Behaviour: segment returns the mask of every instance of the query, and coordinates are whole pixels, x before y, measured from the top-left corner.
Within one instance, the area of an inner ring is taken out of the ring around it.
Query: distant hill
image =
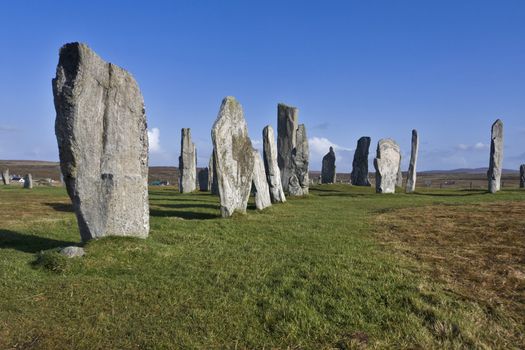
[[[417,173],[424,174],[486,174],[488,170],[487,166],[482,168],[461,168],[449,170],[437,170],[423,171]],[[506,174],[514,174],[519,173],[519,170],[509,169],[503,169],[503,173]]]

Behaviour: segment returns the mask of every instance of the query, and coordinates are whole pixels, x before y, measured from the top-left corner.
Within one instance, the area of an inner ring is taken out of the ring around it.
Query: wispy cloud
[[[16,132],[20,131],[20,129],[13,127],[8,126],[4,126],[0,125],[0,132]]]
[[[330,125],[330,123],[328,122],[324,122],[313,126],[312,129],[315,130],[326,130]]]
[[[313,137],[309,139],[309,145],[310,153],[317,155],[323,155],[328,152],[330,147],[333,147],[335,151],[352,151],[353,149],[345,147],[338,145],[326,138],[322,137]]]
[[[476,143],[471,145],[469,144],[458,144],[456,147],[457,150],[462,151],[471,151],[469,150],[480,151],[485,150],[490,148],[490,145],[482,143],[483,142],[478,142]]]

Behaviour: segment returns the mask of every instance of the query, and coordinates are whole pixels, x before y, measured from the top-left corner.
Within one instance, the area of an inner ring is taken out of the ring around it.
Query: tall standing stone
[[[210,191],[212,195],[214,195],[218,196],[219,194],[218,184],[216,175],[216,166],[215,157],[214,155],[215,151],[213,150],[211,155],[210,157],[208,169],[208,186]]]
[[[305,125],[301,123],[298,127],[296,135],[296,146],[292,152],[292,169],[293,171],[289,181],[289,191],[291,196],[301,196],[308,195],[309,191],[309,148]]]
[[[205,192],[209,191],[209,182],[208,180],[209,176],[209,172],[208,168],[202,168],[198,173],[198,178],[199,190],[203,192]]]
[[[525,188],[525,164],[522,164],[520,167],[520,188]]]
[[[24,183],[23,188],[26,189],[32,189],[33,187],[33,182],[32,175],[30,174],[26,174],[24,178]]]
[[[335,166],[336,159],[335,152],[331,146],[328,153],[324,156],[322,160],[321,183],[326,184],[332,184],[336,182],[336,164]]]
[[[2,180],[4,185],[8,185],[10,184],[9,169],[5,169],[2,173]]]
[[[296,140],[298,124],[298,109],[281,103],[278,106],[278,125],[277,132],[278,130],[277,143],[277,159],[281,177],[282,187],[284,192],[289,192],[289,187],[290,179],[294,171],[292,157],[292,153],[296,146]]]
[[[411,193],[415,191],[416,181],[417,170],[416,169],[418,153],[419,141],[418,134],[417,130],[413,129],[412,131],[411,148],[411,154],[410,161],[407,178],[406,189],[406,193]]]
[[[396,179],[396,186],[399,187],[403,187],[403,177],[401,163],[402,157],[400,152],[399,166],[398,164],[398,171]]]
[[[352,166],[351,181],[352,185],[357,186],[371,186],[369,179],[368,164],[369,149],[371,138],[369,137],[362,137],[358,140],[356,149],[354,155]]]
[[[132,76],[123,69],[103,60],[85,45],[78,43],[70,43],[61,47],[59,60],[53,85],[54,102],[56,111],[55,132],[57,137],[62,174],[76,214],[81,236],[84,241],[109,235],[147,237],[149,230],[148,179],[148,141],[146,119],[143,98],[136,82]]]
[[[493,124],[491,130],[491,142],[490,153],[489,168],[487,173],[488,181],[488,189],[490,193],[494,193],[500,190],[502,169],[503,157],[503,124],[501,120],[497,119]]]
[[[196,187],[196,149],[194,144],[191,139],[191,130],[188,128],[181,128],[181,154],[179,157],[179,191],[182,193],[187,193],[195,191]]]
[[[257,149],[253,149],[253,154],[254,162],[252,183],[253,189],[255,193],[255,203],[257,209],[261,210],[267,207],[271,206],[270,192],[266,176],[264,164],[259,152]]]
[[[245,214],[250,193],[252,181],[254,164],[253,150],[246,123],[240,103],[234,97],[228,96],[222,102],[218,116],[212,128],[212,137],[215,154],[216,170],[214,176],[217,177],[221,206],[220,208],[222,217],[230,217],[236,210]]]
[[[397,143],[391,139],[381,139],[378,143],[376,157],[374,160],[374,164],[376,172],[376,193],[395,193],[395,190],[397,179],[400,160],[400,149]]]
[[[271,201],[275,203],[278,202],[284,202],[286,201],[284,192],[282,186],[280,171],[278,166],[277,157],[277,149],[275,141],[274,132],[272,127],[269,125],[263,129],[263,154],[265,170],[270,193]]]

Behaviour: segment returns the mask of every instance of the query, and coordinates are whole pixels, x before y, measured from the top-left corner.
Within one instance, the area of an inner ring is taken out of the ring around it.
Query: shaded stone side
[[[275,203],[278,202],[284,202],[286,201],[284,192],[282,186],[280,172],[277,161],[277,148],[275,143],[274,132],[272,127],[268,125],[263,130],[263,154],[266,176],[270,192],[271,201]]]
[[[351,180],[351,184],[355,186],[371,186],[369,179],[368,163],[369,149],[371,138],[369,137],[361,137],[358,141],[353,160],[352,167]]]
[[[253,150],[254,166],[253,168],[252,187],[255,197],[255,204],[257,209],[261,210],[267,207],[271,206],[271,201],[269,187],[266,178],[265,170],[264,166],[263,161],[258,150],[254,149]]]
[[[520,167],[520,188],[525,188],[525,164],[522,164]]]
[[[111,235],[126,236],[147,237],[149,230],[148,178],[148,143],[146,119],[143,98],[136,82],[130,74],[121,68],[104,61],[84,44],[70,43],[61,48],[55,78],[52,82],[56,113],[55,130],[59,151],[61,170],[77,218],[82,241]]]
[[[289,187],[290,179],[294,172],[293,166],[292,153],[296,146],[296,140],[298,124],[298,114],[299,112],[297,108],[280,103],[278,104],[277,139],[277,159],[281,177],[282,187],[284,192],[289,192]]]
[[[295,196],[301,196],[308,195],[309,191],[309,148],[305,125],[301,123],[298,127],[296,135],[296,146],[292,152],[292,174],[289,180],[288,186],[290,195]]]
[[[398,164],[398,171],[396,179],[396,186],[399,187],[403,187],[403,177],[401,163],[402,157],[400,152],[399,166]]]
[[[397,143],[391,139],[381,139],[378,143],[376,157],[374,160],[374,165],[376,172],[376,193],[395,193],[395,189],[396,185],[400,160],[400,149]]]
[[[491,144],[490,151],[489,168],[487,173],[488,181],[488,190],[490,193],[494,193],[500,190],[503,158],[503,124],[501,120],[497,119],[493,124],[491,130]]]
[[[205,192],[209,191],[209,172],[208,168],[202,168],[198,173],[198,178],[199,190],[203,192]]]
[[[216,172],[216,166],[214,154],[216,152],[213,150],[211,155],[210,157],[208,169],[208,186],[210,191],[212,195],[219,195],[219,191],[218,186],[217,177],[215,176]]]
[[[335,166],[336,159],[335,152],[331,146],[328,153],[324,156],[322,160],[321,183],[324,184],[332,184],[336,182],[336,164]]]
[[[419,142],[418,134],[417,130],[413,129],[412,131],[411,148],[411,154],[408,172],[407,177],[406,190],[405,188],[406,193],[411,193],[415,191],[417,171],[417,162]]]
[[[9,185],[10,183],[9,169],[5,169],[2,173],[2,181],[4,185]]]
[[[179,157],[179,191],[182,193],[187,193],[195,191],[197,178],[196,177],[196,150],[195,145],[192,141],[191,136],[191,130],[188,128],[181,128],[181,154]]]
[[[33,187],[33,183],[32,174],[26,174],[24,178],[24,183],[23,188],[26,189],[32,189]]]
[[[240,103],[233,97],[226,97],[222,102],[218,116],[212,128],[212,137],[215,154],[216,171],[214,174],[217,178],[219,190],[221,217],[229,217],[236,211],[245,213],[250,193],[252,182],[254,162],[253,149],[248,133],[247,126]]]

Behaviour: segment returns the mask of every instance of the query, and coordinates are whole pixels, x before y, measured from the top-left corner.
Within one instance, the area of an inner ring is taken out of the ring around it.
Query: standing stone
[[[352,166],[353,167],[351,175],[351,184],[357,186],[371,186],[369,179],[368,167],[369,145],[370,147],[371,137],[362,137],[358,140],[356,149],[354,155]]]
[[[289,192],[289,187],[290,179],[294,173],[292,157],[292,153],[296,146],[296,140],[298,125],[298,109],[281,103],[278,106],[278,115],[277,158],[280,171],[282,186],[284,192]]]
[[[270,196],[273,203],[286,201],[284,192],[282,187],[280,170],[279,169],[277,159],[277,150],[275,142],[274,133],[273,128],[269,125],[263,129],[263,153],[264,163],[267,181],[269,186]]]
[[[396,179],[396,186],[399,187],[403,187],[403,177],[402,172],[401,161],[402,157],[400,152],[399,166],[398,164],[398,171]]]
[[[212,195],[214,195],[218,196],[219,192],[217,178],[215,175],[216,173],[216,167],[215,156],[214,158],[215,151],[213,150],[211,155],[210,157],[208,171],[208,186],[210,191]]]
[[[376,172],[376,193],[395,193],[395,189],[396,185],[399,166],[401,156],[400,155],[400,149],[397,143],[391,139],[382,139],[378,142],[376,158],[374,160],[374,164]]]
[[[264,164],[259,152],[257,149],[253,149],[254,166],[253,167],[253,176],[252,180],[253,192],[255,192],[255,202],[257,210],[261,210],[267,207],[271,206],[271,201],[269,188],[266,176]]]
[[[525,164],[522,164],[520,167],[520,188],[525,188]]]
[[[488,189],[490,193],[494,193],[500,190],[502,169],[503,155],[503,124],[501,120],[497,119],[493,124],[491,130],[491,144],[490,153],[489,168],[487,173],[488,181]]]
[[[23,188],[26,189],[32,189],[33,187],[33,182],[32,175],[30,174],[26,174],[24,178],[24,183]]]
[[[179,157],[179,191],[182,193],[187,193],[195,191],[196,185],[196,149],[194,144],[191,139],[191,130],[188,128],[181,128],[181,154]]]
[[[198,176],[199,190],[203,192],[205,192],[209,191],[209,181],[208,183],[209,172],[208,168],[203,168],[198,172]]]
[[[322,160],[321,183],[324,184],[332,184],[336,182],[336,164],[335,166],[336,159],[335,152],[331,146],[328,153],[324,156]]]
[[[253,149],[248,133],[247,126],[240,103],[234,97],[228,96],[222,102],[218,116],[212,128],[212,137],[215,154],[216,170],[213,175],[217,177],[220,200],[220,208],[222,217],[230,217],[236,210],[245,214],[250,193],[252,181],[254,164]]]
[[[2,173],[2,180],[4,185],[8,185],[10,184],[9,169],[5,169]]]
[[[296,146],[292,152],[292,169],[293,171],[289,181],[289,191],[291,196],[301,196],[308,195],[309,191],[309,148],[308,141],[304,124],[299,124],[296,135]]]
[[[407,178],[406,189],[406,193],[412,193],[415,191],[416,181],[416,176],[417,172],[416,169],[418,153],[419,141],[417,130],[413,129],[412,131],[411,148],[411,156],[410,161]]]
[[[90,239],[113,235],[118,236],[134,236],[143,238],[147,237],[149,230],[148,181],[148,140],[144,102],[138,86],[131,74],[121,68],[106,62],[84,44],[70,43],[61,47],[59,60],[53,85],[54,102],[56,111],[55,131],[57,138],[62,174],[76,214],[82,240],[86,241]]]

